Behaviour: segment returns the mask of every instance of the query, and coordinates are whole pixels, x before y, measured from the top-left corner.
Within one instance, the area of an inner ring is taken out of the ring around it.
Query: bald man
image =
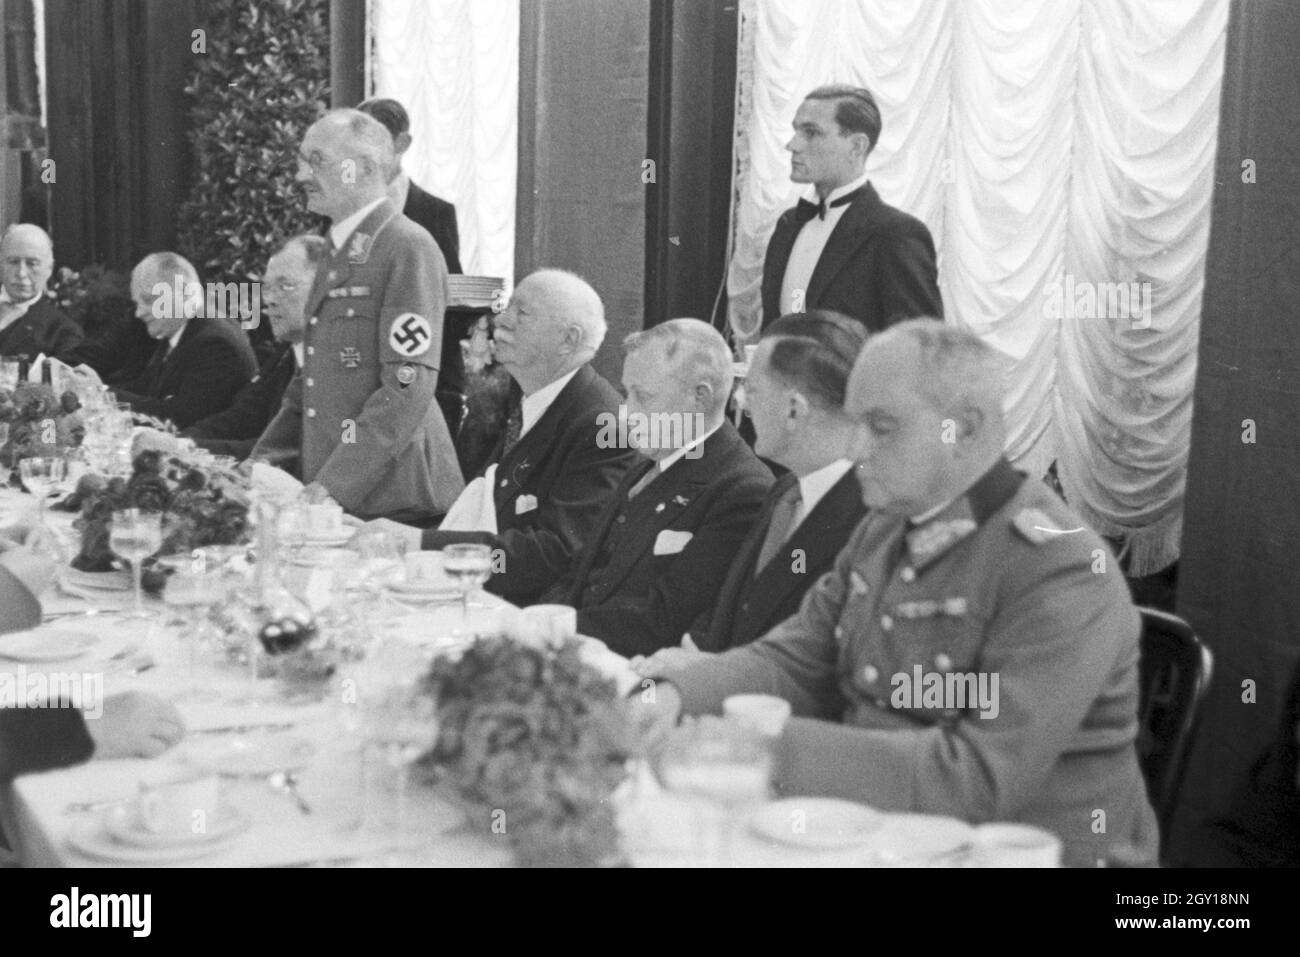
[[[634,450],[601,440],[601,422],[616,421],[621,398],[615,388],[589,366],[607,334],[603,305],[595,290],[575,274],[550,269],[532,273],[518,284],[507,308],[495,319],[495,355],[514,380],[507,428],[480,475],[494,467],[492,489],[498,532],[456,532],[395,529],[413,546],[435,549],[462,542],[489,544],[504,554],[504,564],[486,587],[519,605],[530,604],[569,571],[572,559],[591,535],[602,510],[636,456]]]
[[[682,713],[717,712],[727,695],[757,691],[786,697],[795,711],[779,742],[775,780],[783,794],[844,797],[885,810],[950,815],[970,822],[1015,821],[1047,829],[1062,839],[1065,865],[1092,866],[1111,860],[1155,863],[1159,835],[1136,757],[1139,620],[1117,563],[1100,538],[1044,485],[1014,470],[1001,455],[1005,440],[997,357],[975,335],[934,320],[909,320],[871,338],[851,373],[846,410],[859,426],[849,448],[869,513],[829,571],[807,594],[799,611],[754,644],[664,670],[652,701],[637,699],[651,735],[663,731]]]
[[[134,411],[172,422],[181,430],[227,407],[257,371],[256,359],[247,336],[235,319],[202,316],[204,298],[197,271],[185,258],[169,251],[147,255],[132,271],[131,291],[137,317],[157,344],[148,365],[140,375],[113,388],[117,400],[128,403]]]
[[[282,407],[250,453],[297,473],[303,482],[323,487],[347,512],[364,519],[385,518],[428,526],[446,511],[464,487],[450,433],[436,401],[448,272],[443,255],[429,233],[401,214],[387,197],[387,174],[393,163],[393,138],[378,121],[354,109],[330,111],[308,129],[301,145],[296,179],[306,194],[308,209],[329,218],[331,248],[318,270],[306,304],[307,323],[303,369],[287,389]]]
[[[82,329],[60,310],[45,290],[53,268],[54,258],[51,240],[44,230],[32,224],[15,224],[6,229],[0,240],[0,355],[11,357],[25,354],[32,359],[43,353],[73,365],[82,361],[78,349],[83,340]]]

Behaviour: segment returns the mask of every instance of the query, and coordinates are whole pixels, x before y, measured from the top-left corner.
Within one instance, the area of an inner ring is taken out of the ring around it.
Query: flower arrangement
[[[84,476],[69,505],[80,505],[80,515],[75,524],[81,533],[81,550],[72,562],[74,568],[92,573],[115,569],[118,560],[109,546],[110,526],[114,511],[135,507],[163,513],[163,543],[155,558],[186,553],[209,546],[247,544],[250,534],[249,509],[246,480],[233,471],[200,466],[188,460],[183,452],[169,455],[152,448],[136,454],[130,479],[116,477],[106,481],[100,476]],[[155,595],[163,589],[168,572],[152,559],[144,563],[142,582],[145,590]]]
[[[439,734],[436,745],[423,761],[439,784],[448,787],[467,810],[470,826],[488,833],[506,834],[520,864],[584,866],[619,862],[616,816],[610,796],[627,775],[627,760],[635,754],[635,732],[624,701],[618,696],[615,682],[581,660],[579,639],[543,648],[502,636],[478,638],[458,659],[436,658],[425,680],[426,690],[438,703]]]
[[[86,429],[79,414],[80,403],[75,393],[69,391],[58,396],[50,386],[38,383],[19,383],[13,391],[0,389],[0,423],[8,425],[8,439],[0,450],[0,466],[13,469],[22,458],[52,453],[80,445]]]

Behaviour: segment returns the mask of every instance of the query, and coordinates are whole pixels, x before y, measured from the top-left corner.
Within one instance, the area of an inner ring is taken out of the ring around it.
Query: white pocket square
[[[519,515],[536,510],[538,507],[538,501],[535,495],[520,495],[515,502],[515,514]]]
[[[684,531],[662,530],[656,538],[653,550],[653,555],[670,555],[680,553],[693,537],[693,533]]]

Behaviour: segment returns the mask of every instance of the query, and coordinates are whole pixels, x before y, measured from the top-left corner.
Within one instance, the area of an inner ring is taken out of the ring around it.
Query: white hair
[[[535,285],[545,303],[548,314],[561,321],[579,326],[582,338],[582,350],[589,358],[597,353],[607,333],[607,326],[603,304],[597,292],[586,280],[574,273],[559,269],[547,268],[535,271],[523,279],[520,284]]]
[[[724,337],[712,326],[696,318],[675,318],[628,336],[623,343],[624,353],[629,355],[650,343],[661,342],[665,344],[665,356],[670,360],[676,359],[676,374],[684,383],[692,388],[701,383],[709,386],[712,396],[710,411],[714,416],[722,414],[732,391],[734,373],[731,354]]]

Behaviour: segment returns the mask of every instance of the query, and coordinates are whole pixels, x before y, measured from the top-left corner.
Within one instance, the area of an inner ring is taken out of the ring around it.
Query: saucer
[[[762,837],[781,843],[800,847],[825,849],[854,847],[869,842],[884,824],[884,815],[871,807],[833,798],[799,797],[773,801],[758,809],[751,818],[750,828]]]
[[[142,849],[166,850],[172,848],[209,844],[225,841],[247,830],[252,822],[248,815],[231,805],[221,803],[205,823],[207,828],[201,833],[183,832],[154,832],[146,828],[138,807],[134,805],[123,805],[111,808],[106,812],[103,824],[105,832],[119,843]]]
[[[42,662],[65,661],[77,658],[99,642],[99,637],[85,632],[37,629],[29,631],[12,633],[0,636],[0,658],[23,662]]]

